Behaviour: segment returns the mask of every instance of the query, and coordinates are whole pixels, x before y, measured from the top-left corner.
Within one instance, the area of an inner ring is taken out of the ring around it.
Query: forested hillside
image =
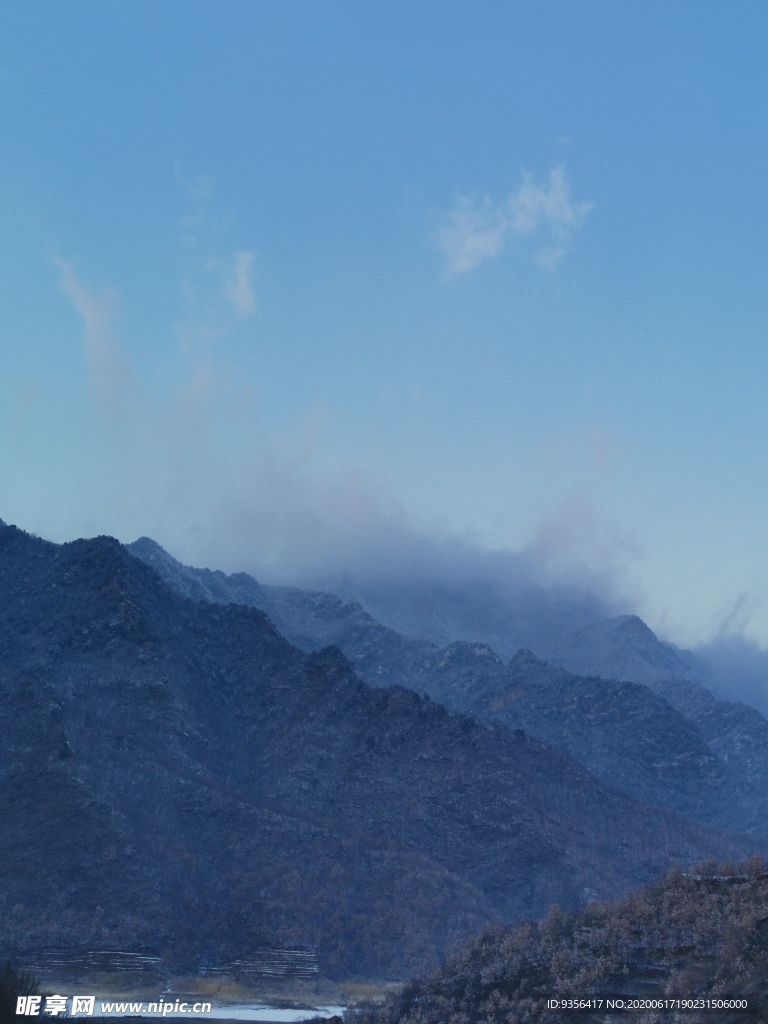
[[[746,996],[762,1010],[757,1019],[766,1020],[768,992],[768,877],[758,857],[742,865],[705,863],[685,873],[675,868],[661,880],[612,904],[591,904],[574,915],[555,907],[538,922],[484,932],[424,981],[412,983],[383,1009],[350,1013],[346,1019],[357,1024],[561,1024],[564,1020],[601,1022],[615,1019],[654,1022],[684,1020],[691,1024],[756,1020],[742,1013],[621,1013],[619,1017],[603,1012],[577,1014],[548,1008],[548,1000],[587,999],[621,994],[655,1000],[670,998]]]
[[[152,570],[108,537],[56,546],[4,525],[0,533],[0,907],[4,922],[0,954],[73,946],[144,951],[190,967],[215,965],[275,944],[315,947],[324,974],[404,977],[481,927],[538,916],[554,901],[573,908],[591,896],[614,897],[658,875],[674,861],[747,855],[761,846],[747,837],[711,830],[669,811],[642,803],[596,780],[574,760],[525,735],[447,709],[402,687],[372,688],[361,681],[337,648],[307,656],[280,636],[264,614],[251,608],[197,603],[174,594]]]

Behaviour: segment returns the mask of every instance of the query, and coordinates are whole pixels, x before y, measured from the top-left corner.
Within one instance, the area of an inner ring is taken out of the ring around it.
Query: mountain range
[[[667,809],[648,804],[597,779],[571,756],[519,729],[453,710],[400,685],[370,686],[357,675],[351,661],[335,645],[307,653],[281,635],[265,612],[241,603],[216,604],[183,596],[119,542],[103,537],[56,546],[2,523],[0,539],[0,903],[4,923],[0,955],[18,957],[47,948],[116,949],[160,955],[174,969],[202,969],[270,947],[312,946],[326,975],[401,977],[440,957],[460,939],[487,926],[539,916],[554,902],[572,908],[591,898],[613,897],[655,877],[672,862],[686,864],[705,856],[744,857],[766,844],[704,825]]]
[[[540,652],[518,650],[507,664],[488,643],[462,638],[441,647],[430,640],[400,633],[376,620],[360,603],[323,592],[264,585],[245,573],[232,575],[182,565],[151,539],[142,537],[128,549],[155,569],[176,592],[200,601],[245,603],[264,609],[281,633],[306,652],[331,644],[341,648],[361,678],[374,685],[400,684],[429,695],[450,708],[520,729],[568,753],[597,777],[641,799],[673,809],[709,825],[768,836],[768,722],[755,708],[716,697],[694,677],[695,669],[678,649],[660,641],[638,616],[596,619],[578,629],[564,622],[562,607],[546,629],[542,609],[527,612],[524,623],[504,623],[497,607],[490,617],[496,628],[487,633],[498,640],[531,632],[534,621],[545,652],[554,652],[555,664],[545,662]],[[582,665],[588,674],[578,674],[573,666]]]
[[[637,615],[609,616],[600,602],[582,593],[552,593],[532,588],[510,597],[488,584],[429,585],[414,583],[398,587],[368,586],[354,590],[345,582],[334,592],[265,585],[246,573],[231,574],[182,565],[152,539],[144,536],[127,547],[154,568],[178,591],[197,600],[249,603],[264,608],[293,642],[305,648],[321,641],[352,644],[359,633],[370,647],[369,660],[376,658],[377,647],[372,625],[380,627],[379,638],[388,648],[381,669],[385,674],[391,658],[394,635],[422,642],[413,652],[445,647],[458,640],[488,646],[501,658],[507,660],[520,649],[529,649],[542,659],[575,673],[653,684],[673,678],[687,679],[696,676],[692,655],[658,639]],[[379,669],[370,664],[367,672]]]

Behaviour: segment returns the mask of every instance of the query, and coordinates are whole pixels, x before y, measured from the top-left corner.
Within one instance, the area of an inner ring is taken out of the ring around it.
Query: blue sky
[[[768,98],[768,9],[763,3],[474,2],[50,2],[0,7],[0,517],[55,540],[109,532],[127,541],[148,533],[186,560],[301,582],[393,561],[400,540],[406,561],[420,542],[532,552],[544,581],[585,575],[635,608],[662,634],[687,644],[733,629],[768,645],[768,424],[766,110]]]

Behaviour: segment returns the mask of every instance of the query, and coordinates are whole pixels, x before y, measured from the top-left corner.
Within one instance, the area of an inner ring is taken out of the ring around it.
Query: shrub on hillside
[[[748,996],[764,1007],[768,998],[768,873],[758,857],[742,865],[703,863],[685,873],[676,867],[665,878],[614,903],[591,903],[577,913],[565,913],[555,906],[541,921],[487,931],[470,942],[424,982],[410,984],[382,1008],[362,1008],[347,1015],[348,1024],[559,1024],[564,1015],[548,1008],[548,1000],[614,994],[678,997],[703,996]],[[673,1019],[672,1013],[662,1013],[653,1018],[659,1022]],[[581,1017],[594,1022],[605,1019],[602,1013]],[[720,1024],[721,1017],[710,1013],[707,1024]],[[699,1024],[699,1016],[690,1014],[686,1024]]]

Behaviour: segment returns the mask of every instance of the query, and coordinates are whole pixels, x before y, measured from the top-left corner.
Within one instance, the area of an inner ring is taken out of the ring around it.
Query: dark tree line
[[[18,1019],[16,1015],[17,997],[36,994],[40,991],[37,982],[33,975],[28,972],[14,968],[10,963],[6,963],[0,969],[0,1024],[17,1024]]]

